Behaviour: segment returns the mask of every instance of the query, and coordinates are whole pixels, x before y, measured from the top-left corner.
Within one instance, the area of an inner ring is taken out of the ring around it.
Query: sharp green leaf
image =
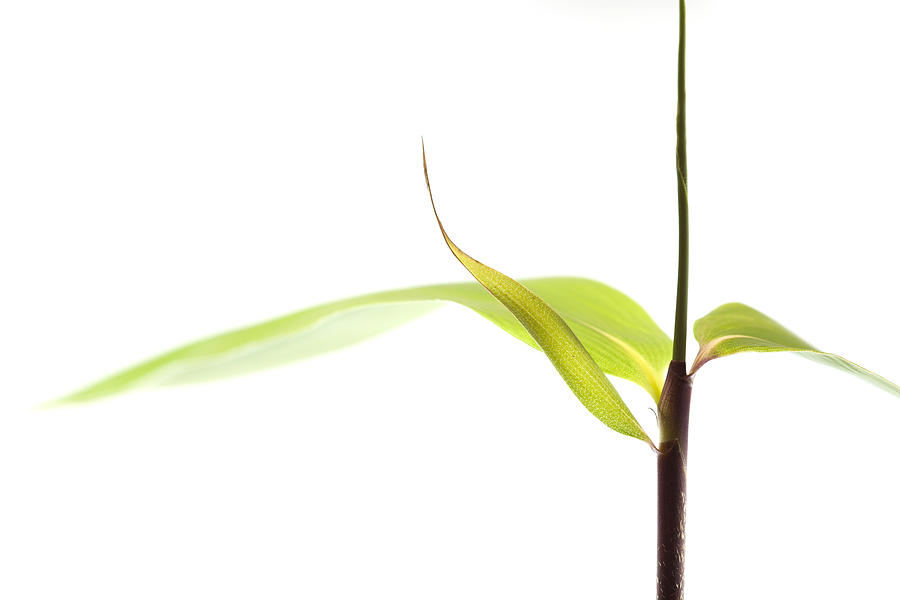
[[[900,396],[900,386],[837,355],[820,351],[791,332],[769,317],[739,302],[723,305],[697,321],[694,326],[694,334],[701,346],[690,373],[693,373],[710,360],[740,352],[768,352],[787,351],[796,352],[807,358],[835,367],[853,374],[880,388]]]
[[[423,144],[423,166],[434,213],[446,244],[459,261],[486,290],[508,309],[547,356],[568,386],[589,411],[611,429],[629,436],[652,443],[608,379],[564,319],[536,294],[518,282],[474,259],[463,251],[451,240],[441,222],[435,207],[428,175]]]

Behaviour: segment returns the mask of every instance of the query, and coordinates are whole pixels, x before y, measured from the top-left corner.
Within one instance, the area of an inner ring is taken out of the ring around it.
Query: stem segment
[[[684,600],[685,519],[687,448],[689,415],[692,384],[683,361],[671,361],[659,405],[661,430],[660,445],[658,457],[658,541],[657,568],[657,600]]]
[[[661,395],[659,408],[660,426],[660,442],[658,460],[658,544],[657,568],[657,600],[684,600],[684,590],[686,476],[689,416],[691,392],[691,379],[686,373],[685,357],[686,347],[686,318],[688,287],[688,205],[685,102],[685,0],[679,0],[678,88],[676,126],[676,171],[678,188],[679,238],[678,271],[674,335],[673,340],[673,357]]]
[[[676,132],[676,167],[678,198],[679,226],[679,248],[675,327],[673,339],[673,360],[684,362],[686,343],[686,315],[688,295],[688,260],[689,256],[687,167],[686,148],[685,83],[685,0],[679,0],[678,94],[677,99]]]

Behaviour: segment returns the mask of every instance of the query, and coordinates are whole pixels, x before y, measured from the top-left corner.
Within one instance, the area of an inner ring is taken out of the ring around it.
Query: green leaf
[[[258,324],[197,341],[165,353],[106,378],[52,403],[59,404],[83,402],[146,387],[205,381],[253,372],[337,349],[356,343],[423,315],[439,305],[439,301],[454,302],[470,308],[532,347],[557,352],[566,345],[547,337],[541,321],[524,320],[521,311],[516,316],[481,285],[473,283],[452,283],[381,292],[324,304]],[[573,359],[584,373],[551,358],[590,409],[613,427],[641,439],[647,439],[621,401],[610,386],[603,392],[605,400],[587,388],[598,370],[635,382],[646,389],[658,402],[665,370],[670,358],[671,341],[638,304],[617,290],[595,281],[570,276],[524,280],[524,293],[540,295],[551,307],[552,319],[562,318],[574,340],[568,345],[581,348]],[[593,385],[609,385],[604,377]],[[586,361],[582,352],[586,351],[592,361]]]
[[[571,277],[522,280],[522,284],[545,301],[561,315],[604,372],[633,382],[641,386],[658,402],[666,370],[671,359],[672,341],[636,302],[618,290],[593,280]]]
[[[853,374],[880,388],[900,396],[900,386],[837,355],[820,351],[794,334],[772,319],[756,310],[739,303],[731,303],[721,306],[697,321],[694,326],[695,337],[700,344],[700,349],[691,370],[692,374],[710,360],[740,352],[768,352],[787,351],[796,352],[807,358],[835,367]]]
[[[195,342],[166,353],[107,378],[58,401],[63,403],[86,401],[145,387],[213,380],[252,372],[335,350],[366,339],[419,317],[449,301],[468,307],[527,344],[539,349],[538,344],[508,310],[479,284],[474,282],[432,285],[375,293],[332,302]],[[524,280],[525,285],[545,298],[567,321],[605,371],[643,385],[652,393],[660,384],[670,345],[667,337],[635,302],[620,292],[599,282],[570,276]]]
[[[415,302],[415,300],[437,300],[441,294],[455,294],[462,299],[467,297],[467,289],[454,290],[452,285],[370,294],[325,304],[190,343],[128,368],[54,402],[60,404],[90,401],[140,388],[210,381],[254,372],[336,350],[364,340],[421,316],[437,307],[435,302]]]
[[[423,143],[423,166],[428,190],[435,216],[446,244],[460,262],[485,289],[505,306],[526,330],[544,352],[572,391],[591,413],[613,430],[648,442],[652,442],[595,361],[563,318],[535,293],[516,281],[474,259],[459,248],[446,233],[436,210],[428,175]]]

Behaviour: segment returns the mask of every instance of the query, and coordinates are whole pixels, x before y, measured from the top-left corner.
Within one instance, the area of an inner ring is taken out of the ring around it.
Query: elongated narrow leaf
[[[691,371],[695,372],[709,360],[740,352],[766,352],[787,351],[796,352],[808,358],[846,371],[862,378],[872,384],[900,397],[900,386],[837,355],[818,350],[764,314],[740,303],[731,303],[721,306],[696,322],[694,328],[695,337],[700,344],[700,349]]]
[[[538,349],[538,345],[508,310],[479,284],[473,282],[433,285],[375,293],[325,304],[189,344],[132,367],[64,398],[60,402],[86,401],[145,387],[211,380],[252,372],[338,349],[373,336],[416,318],[450,301],[470,308],[522,341]],[[620,292],[601,283],[581,278],[557,277],[525,280],[525,284],[542,295],[569,323],[604,370],[643,385],[652,394],[659,384],[661,372],[667,362],[668,339],[636,303]]]
[[[546,302],[520,283],[474,259],[459,248],[449,237],[440,220],[433,199],[423,145],[423,166],[428,190],[435,216],[446,244],[461,263],[488,292],[500,301],[521,324],[547,356],[569,387],[589,411],[610,428],[626,435],[652,443],[608,379],[564,319],[551,308]]]

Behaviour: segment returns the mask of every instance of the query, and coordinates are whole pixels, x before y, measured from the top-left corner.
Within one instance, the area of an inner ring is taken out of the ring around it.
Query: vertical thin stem
[[[658,541],[657,564],[657,600],[684,600],[685,531],[685,516],[687,481],[687,459],[688,429],[692,383],[686,372],[685,358],[686,346],[686,317],[688,286],[688,206],[685,119],[685,0],[679,0],[679,28],[676,164],[679,216],[679,254],[673,356],[659,403],[660,437],[658,461]]]
[[[679,249],[675,325],[673,347],[673,360],[685,362],[686,330],[688,291],[688,251],[689,247],[688,224],[688,207],[686,141],[685,94],[685,0],[679,0],[678,92],[677,99],[676,131],[677,135],[676,146],[676,165],[679,219]]]

